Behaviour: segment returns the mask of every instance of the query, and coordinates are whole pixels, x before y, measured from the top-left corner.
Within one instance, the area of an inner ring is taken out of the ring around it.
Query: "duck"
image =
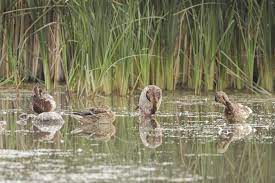
[[[113,123],[115,120],[115,113],[111,111],[110,107],[106,106],[103,106],[99,107],[93,107],[85,111],[77,112],[73,112],[72,118],[73,117],[79,121],[80,123],[79,127],[71,131],[72,136],[73,135],[80,135],[78,134],[88,135],[89,138],[93,138],[97,140],[103,140],[107,141],[111,139],[111,137],[115,135],[116,131],[116,129]]]
[[[162,91],[159,86],[153,85],[147,85],[142,91],[139,98],[139,102],[137,108],[139,111],[140,115],[147,116],[154,115],[158,110],[161,104],[162,98]]]
[[[42,89],[37,86],[34,86],[33,90],[32,103],[32,110],[37,113],[39,114],[45,112],[50,112],[54,111],[56,107],[56,103],[54,99],[51,95],[48,94],[43,92]]]
[[[249,107],[238,103],[234,103],[231,101],[230,100],[226,93],[222,91],[218,91],[215,95],[215,101],[224,105],[225,107],[224,113],[225,117],[229,123],[241,123],[245,122],[252,112],[252,111]]]
[[[72,117],[76,119],[82,124],[92,124],[96,122],[105,123],[107,123],[114,122],[116,117],[114,112],[112,112],[109,106],[101,106],[97,107],[92,107],[87,110],[83,111],[76,112],[72,112]]]

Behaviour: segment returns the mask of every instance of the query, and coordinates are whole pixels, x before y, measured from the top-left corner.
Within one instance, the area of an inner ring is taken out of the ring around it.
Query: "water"
[[[275,182],[275,161],[274,150],[275,132],[274,128],[275,116],[274,110],[275,106],[275,97],[269,96],[254,96],[237,93],[230,95],[233,100],[243,103],[251,107],[254,113],[248,120],[248,124],[241,126],[227,126],[222,113],[224,108],[213,101],[213,95],[203,96],[194,96],[187,92],[166,93],[158,115],[155,120],[140,121],[134,108],[139,96],[129,97],[103,97],[99,96],[94,100],[72,97],[70,101],[64,92],[56,92],[54,96],[57,102],[57,112],[62,115],[65,122],[60,131],[58,126],[57,131],[41,132],[32,126],[31,119],[26,119],[23,113],[31,114],[29,107],[32,92],[23,89],[18,96],[13,90],[2,90],[0,94],[0,182],[7,182],[107,182],[253,182]],[[72,110],[80,110],[96,104],[109,104],[115,112],[117,117],[113,125],[95,126],[91,134],[79,135],[71,135],[71,131],[78,127],[78,121],[69,115]]]

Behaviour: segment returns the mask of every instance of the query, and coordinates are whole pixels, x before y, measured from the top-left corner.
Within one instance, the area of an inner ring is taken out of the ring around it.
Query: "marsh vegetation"
[[[115,1],[107,0],[90,0],[86,1],[66,0],[1,0],[0,5],[0,84],[15,84],[18,88],[23,82],[36,81],[45,82],[47,89],[54,88],[60,82],[66,85],[68,89],[82,93],[93,94],[99,92],[105,94],[116,93],[122,95],[132,93],[134,89],[145,86],[150,83],[158,85],[163,89],[172,90],[179,88],[190,88],[197,94],[203,91],[228,88],[246,89],[258,92],[273,91],[273,81],[274,39],[274,1],[262,0],[233,1],[221,0],[189,0],[185,1],[177,0],[172,1],[166,0],[155,1],[145,0],[119,0]]]

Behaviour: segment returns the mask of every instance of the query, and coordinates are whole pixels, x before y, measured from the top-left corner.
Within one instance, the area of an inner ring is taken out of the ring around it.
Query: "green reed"
[[[95,0],[87,1],[56,1],[48,0],[42,1],[26,0],[14,1],[3,0],[0,4],[0,47],[0,84],[16,84],[18,88],[23,82],[44,82],[47,89],[54,88],[60,83],[66,84],[67,88],[80,94],[94,94],[98,93],[107,94],[115,93],[125,95],[132,92],[137,88],[141,88],[149,84],[158,84],[162,89],[173,90],[180,88],[191,88],[197,94],[203,91],[228,88],[247,89],[259,92],[266,91],[273,91],[273,72],[274,46],[272,42],[272,29],[275,24],[273,19],[274,11],[272,7],[273,1],[260,1],[252,0],[243,2],[233,1],[203,0],[173,1],[163,0],[156,2],[145,0],[113,1],[109,0],[99,1]]]

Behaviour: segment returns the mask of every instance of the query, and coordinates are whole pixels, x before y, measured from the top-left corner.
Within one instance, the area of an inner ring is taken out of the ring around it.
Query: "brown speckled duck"
[[[146,116],[150,115],[155,114],[158,109],[159,109],[162,99],[162,91],[158,86],[154,85],[147,85],[142,91],[140,96],[139,101],[138,107],[140,115]]]
[[[230,101],[226,93],[219,91],[220,92],[216,92],[215,99],[215,101],[220,103],[224,105],[225,107],[224,114],[229,123],[243,123],[249,116],[252,112],[252,110],[248,107],[238,103],[234,103]]]
[[[107,123],[113,122],[115,119],[116,118],[114,112],[112,112],[110,108],[107,106],[103,106],[99,107],[93,107],[85,111],[77,112],[73,112],[73,117],[77,119],[83,124],[92,124],[96,122]]]
[[[113,123],[115,120],[115,116],[114,112],[111,111],[109,107],[106,106],[102,107],[94,107],[86,111],[82,112],[73,112],[73,117],[80,121],[80,126],[70,133],[75,135],[78,134],[89,135],[89,137],[99,140],[110,140],[110,139],[116,132],[115,125],[114,127]]]
[[[45,112],[51,112],[55,110],[56,106],[56,102],[55,102],[53,97],[50,95],[46,93],[43,93],[42,89],[37,86],[34,86],[33,90],[32,105],[32,110],[37,113],[39,114]]]

